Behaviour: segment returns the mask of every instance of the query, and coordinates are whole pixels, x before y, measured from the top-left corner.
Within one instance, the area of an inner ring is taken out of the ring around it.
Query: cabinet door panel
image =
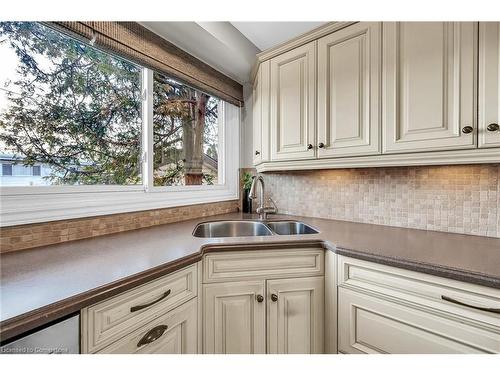
[[[314,158],[315,154],[315,147],[308,148],[309,144],[313,145],[315,137],[315,101],[316,79],[316,43],[315,41],[271,59],[271,73],[271,160]]]
[[[475,96],[476,42],[477,24],[464,22],[400,22],[400,23],[383,23],[383,110],[384,152],[408,152],[468,148],[472,148],[476,146]],[[462,129],[467,126],[473,127],[473,131],[467,134],[463,133]]]
[[[262,162],[269,160],[269,145],[270,139],[269,122],[270,104],[269,100],[270,68],[270,61],[266,61],[261,63],[254,82],[253,93],[253,163],[256,165]]]
[[[211,354],[242,354],[265,353],[265,301],[257,302],[257,295],[264,295],[264,281],[251,281],[247,282],[231,282],[204,286],[204,353]]]
[[[479,44],[479,125],[479,147],[500,147],[500,129],[496,130],[488,130],[488,125],[493,124],[500,125],[500,22],[482,22],[479,27],[480,31]]]
[[[364,155],[380,153],[379,144],[380,127],[379,112],[380,65],[381,51],[381,23],[373,22],[361,22],[326,36],[318,40],[318,145],[323,142],[324,148],[318,148],[318,157],[325,157],[355,155]]]
[[[303,278],[276,280],[267,280],[268,326],[268,353],[273,354],[302,354],[323,353],[324,347],[323,321],[324,317],[324,277],[314,277],[312,278]],[[272,300],[272,293],[278,296],[277,301]]]
[[[262,95],[261,97],[262,83],[261,77],[262,73],[262,64],[258,70],[253,86],[252,100],[253,110],[252,116],[253,126],[253,164],[255,165],[259,164],[262,160]]]

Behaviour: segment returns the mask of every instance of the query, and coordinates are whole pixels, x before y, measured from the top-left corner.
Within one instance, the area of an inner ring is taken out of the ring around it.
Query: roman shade
[[[243,106],[243,90],[242,85],[228,77],[139,24],[135,22],[114,22],[90,21],[70,22],[64,21],[62,22],[50,22],[52,26],[77,35],[86,39],[94,41],[95,45],[127,58],[141,65],[170,76],[192,86],[238,106]]]

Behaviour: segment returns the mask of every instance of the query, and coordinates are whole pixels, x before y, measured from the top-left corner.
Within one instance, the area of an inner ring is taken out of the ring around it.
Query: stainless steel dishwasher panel
[[[0,347],[0,353],[5,354],[80,354],[79,315],[72,317],[51,325]]]

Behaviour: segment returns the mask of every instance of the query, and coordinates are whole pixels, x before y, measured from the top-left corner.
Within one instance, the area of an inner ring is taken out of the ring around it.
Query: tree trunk
[[[196,103],[192,109],[192,120],[184,123],[183,130],[183,137],[185,176],[185,185],[201,185],[203,177],[202,166],[203,168],[203,139],[206,111],[206,107],[209,96],[202,93],[196,93]]]

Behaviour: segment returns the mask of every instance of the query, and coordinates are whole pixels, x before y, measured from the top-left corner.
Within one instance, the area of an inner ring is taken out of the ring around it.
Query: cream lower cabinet
[[[81,312],[81,353],[120,353],[124,354],[145,353],[155,353],[172,354],[189,353],[194,354],[199,352],[200,342],[199,312],[200,310],[198,294],[201,270],[201,265],[195,264],[182,269],[85,308]]]
[[[197,310],[197,299],[194,299],[178,308],[158,318],[100,351],[101,354],[196,354],[198,343],[197,321],[198,317]]]
[[[268,298],[267,305],[268,314],[267,318],[268,324],[268,354],[286,354],[323,353],[324,343],[323,331],[324,311],[324,278],[319,276],[314,278],[299,278],[267,281]]]
[[[233,282],[205,285],[203,290],[204,300],[204,353],[216,354],[262,354],[266,352],[265,331],[265,321],[266,315],[264,299],[265,291],[265,281],[246,282]]]
[[[247,354],[254,353],[324,353],[324,249],[294,249],[292,250],[277,250],[229,252],[205,255],[204,262],[203,309],[204,353],[210,354],[233,353]],[[299,275],[304,277],[292,277]]]
[[[500,353],[500,290],[456,281],[340,256],[338,263],[338,336],[338,351],[344,353],[396,353],[403,354],[462,353]]]

